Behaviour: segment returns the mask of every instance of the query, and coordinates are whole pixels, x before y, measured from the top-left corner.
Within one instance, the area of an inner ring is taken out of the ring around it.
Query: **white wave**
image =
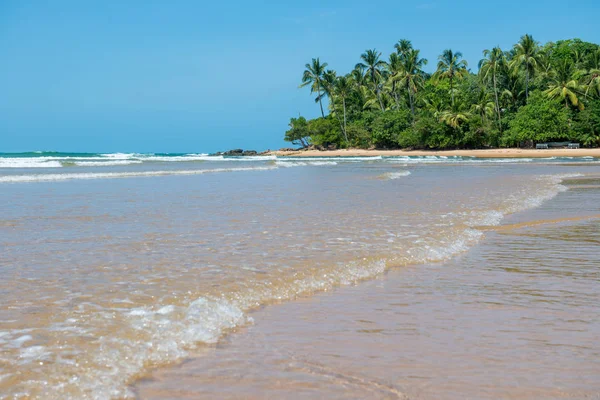
[[[288,168],[292,167],[309,166],[332,166],[337,165],[337,162],[331,161],[311,161],[307,162],[299,161],[296,162],[292,161],[276,161],[275,165]]]
[[[208,173],[233,172],[242,171],[253,171],[270,170],[278,168],[277,167],[258,167],[236,168],[224,168],[197,170],[149,171],[127,172],[86,173],[43,174],[27,175],[16,175],[0,176],[0,183],[40,182],[86,179],[106,179],[119,178],[142,177],[180,175],[196,175]]]
[[[77,166],[118,166],[125,165],[140,164],[143,162],[140,160],[116,160],[114,161],[76,161],[72,163]]]
[[[380,176],[383,179],[389,180],[393,180],[397,179],[411,175],[411,171],[399,171],[397,172],[387,172]]]
[[[147,162],[182,162],[205,161],[221,161],[223,157],[215,156],[197,155],[175,156],[161,156],[146,155],[135,158]]]
[[[0,168],[58,168],[62,167],[61,163],[57,161],[49,160],[48,160],[41,157],[37,158],[0,158]]]
[[[490,210],[486,211],[474,211],[466,215],[467,220],[466,224],[471,227],[484,226],[497,226],[504,219],[505,215],[504,213],[498,210]]]
[[[441,164],[458,163],[526,163],[536,161],[532,158],[479,158],[455,156],[400,156],[396,157],[386,157],[384,160],[389,163],[394,163],[424,164],[437,163]],[[552,158],[547,158],[544,160],[548,160]],[[536,159],[540,161],[545,159]]]
[[[104,157],[112,159],[125,160],[133,158],[139,154],[133,153],[107,153],[105,154],[101,154],[102,157]]]
[[[283,156],[279,156],[275,158],[279,161],[297,161],[301,162],[316,161],[325,161],[346,162],[350,162],[373,161],[381,160],[384,158],[381,156],[357,157],[349,157],[345,156],[335,157],[320,156],[308,157],[297,157]]]

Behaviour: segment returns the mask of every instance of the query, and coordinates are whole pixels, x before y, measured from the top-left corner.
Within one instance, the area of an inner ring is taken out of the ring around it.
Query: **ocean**
[[[600,158],[482,159],[463,157],[227,157],[202,154],[107,154],[36,152],[0,155],[0,399],[223,398],[582,398],[600,394],[600,275],[599,228]]]

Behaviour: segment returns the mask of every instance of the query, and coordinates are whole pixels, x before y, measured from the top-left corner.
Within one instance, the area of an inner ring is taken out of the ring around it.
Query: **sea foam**
[[[260,171],[276,169],[276,167],[266,166],[264,167],[251,167],[229,168],[202,169],[194,170],[175,170],[124,172],[88,173],[41,174],[29,175],[16,175],[0,176],[0,183],[44,182],[73,180],[98,179],[128,178],[135,177],[148,177],[178,175],[197,175],[209,173],[234,172],[247,171]]]

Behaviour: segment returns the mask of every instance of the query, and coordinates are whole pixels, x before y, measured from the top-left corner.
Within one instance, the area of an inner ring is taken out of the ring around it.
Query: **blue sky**
[[[501,2],[415,1],[383,0],[372,2],[346,0],[289,2],[270,0],[259,1],[125,0],[86,1],[74,0],[0,0],[0,151],[56,150],[67,151],[209,152],[237,147],[260,150],[285,146],[282,138],[290,117],[299,114],[314,118],[319,112],[306,89],[297,89],[305,63],[318,56],[339,72],[349,72],[365,49],[376,48],[387,56],[397,40],[408,37],[430,62],[429,69],[434,68],[437,56],[446,48],[461,51],[474,70],[483,50],[498,45],[508,49],[526,32],[541,42],[577,37],[600,44],[600,2],[587,0],[577,2],[508,0]]]

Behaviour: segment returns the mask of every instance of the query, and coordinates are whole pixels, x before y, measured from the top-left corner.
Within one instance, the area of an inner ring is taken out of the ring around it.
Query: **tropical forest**
[[[600,46],[577,39],[564,40],[541,44],[527,33],[510,49],[492,48],[483,50],[478,66],[469,66],[460,51],[446,49],[439,55],[434,73],[424,72],[429,60],[423,58],[409,40],[399,40],[388,57],[375,49],[367,50],[357,58],[358,63],[345,75],[330,69],[327,63],[317,58],[306,64],[299,88],[310,91],[319,113],[319,118],[307,119],[300,115],[291,119],[284,139],[304,148],[331,149],[343,148],[412,149],[442,149],[520,147],[534,147],[537,143],[570,141],[588,147],[600,147]]]

